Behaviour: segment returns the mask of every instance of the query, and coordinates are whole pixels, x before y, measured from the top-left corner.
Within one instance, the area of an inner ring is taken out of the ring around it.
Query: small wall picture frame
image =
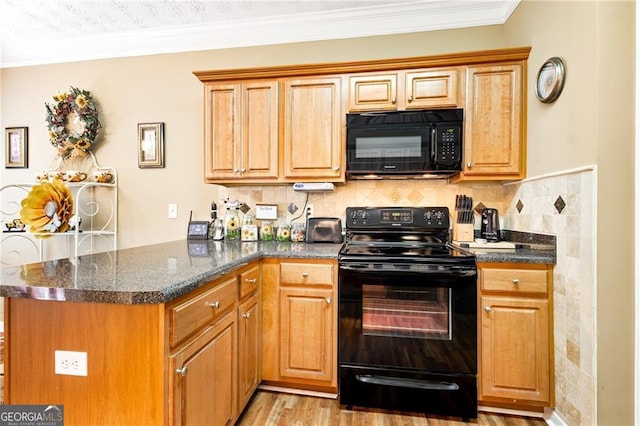
[[[138,168],[164,168],[164,122],[158,122],[156,123],[138,123]]]
[[[28,127],[7,127],[5,130],[5,168],[28,168]]]

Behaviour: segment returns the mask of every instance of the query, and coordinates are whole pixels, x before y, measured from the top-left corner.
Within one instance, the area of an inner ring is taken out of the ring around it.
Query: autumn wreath
[[[90,92],[73,87],[70,87],[69,91],[64,93],[53,96],[54,104],[45,103],[50,142],[58,151],[59,155],[64,158],[87,155],[97,136],[101,125],[98,118],[98,113],[95,102]]]

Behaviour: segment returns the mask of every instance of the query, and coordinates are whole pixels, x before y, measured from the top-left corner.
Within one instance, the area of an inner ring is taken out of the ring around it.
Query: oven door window
[[[445,288],[417,288],[364,284],[362,288],[362,330],[364,335],[375,336],[383,336],[425,339],[451,339],[451,289]]]

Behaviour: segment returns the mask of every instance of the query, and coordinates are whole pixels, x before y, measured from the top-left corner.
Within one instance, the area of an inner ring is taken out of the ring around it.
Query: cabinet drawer
[[[237,281],[235,276],[223,282],[215,287],[180,304],[169,309],[170,333],[170,343],[172,347],[178,344],[185,338],[208,323],[212,322],[233,307],[237,299]]]
[[[281,263],[281,275],[280,280],[281,284],[304,284],[327,285],[333,285],[334,266],[330,264],[317,264],[295,263]]]
[[[244,299],[248,295],[257,291],[260,281],[260,270],[259,266],[255,266],[239,275],[240,282],[239,291],[240,299]]]
[[[547,293],[547,271],[534,269],[503,269],[481,268],[480,273],[481,289],[484,291],[504,291],[517,292],[540,293]]]

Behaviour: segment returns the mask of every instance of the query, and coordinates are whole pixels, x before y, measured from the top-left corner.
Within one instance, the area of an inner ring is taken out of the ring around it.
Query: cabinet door
[[[242,85],[243,100],[242,113],[242,156],[240,172],[243,179],[260,178],[277,178],[278,174],[278,107],[277,82],[272,81],[246,83]]]
[[[349,77],[349,98],[348,110],[353,112],[362,111],[385,110],[394,110],[398,109],[397,98],[397,85],[398,75],[394,73],[390,74],[358,75]]]
[[[549,306],[548,301],[544,299],[491,296],[482,296],[481,301],[481,355],[480,398],[506,398],[513,402],[535,402],[548,403],[550,399],[550,357]]]
[[[205,175],[206,179],[225,180],[277,178],[278,170],[278,108],[277,81],[265,81],[236,84],[205,84]]]
[[[406,104],[406,109],[425,108],[438,108],[455,107],[459,105],[459,71],[457,68],[426,70],[411,72],[407,72],[405,78],[406,86],[405,90]]]
[[[260,312],[258,300],[258,296],[255,294],[239,306],[238,331],[239,340],[238,343],[238,352],[239,362],[238,366],[239,378],[239,386],[238,393],[239,397],[238,406],[238,412],[241,412],[257,387],[260,381],[261,352],[260,331]]]
[[[508,65],[468,67],[467,72],[467,86],[465,106],[464,151],[464,168],[461,178],[470,180],[475,179],[520,179],[524,177],[524,125],[523,106],[524,100],[522,72],[524,67],[520,64],[506,64]]]
[[[205,115],[205,129],[204,133],[205,143],[205,179],[238,179],[240,166],[238,162],[242,151],[241,98],[241,84],[205,84],[205,103],[204,107]]]
[[[179,352],[169,358],[169,369],[172,400],[170,411],[170,423],[174,425],[208,425],[215,426],[232,424],[236,414],[236,359],[237,355],[236,342],[236,312],[232,311]]]
[[[333,320],[336,314],[334,306],[333,293],[332,289],[311,289],[294,287],[280,288],[280,328],[281,332],[280,353],[280,376],[284,378],[309,379],[333,384],[336,380],[335,339],[335,328]]]
[[[341,78],[317,78],[286,80],[285,86],[283,146],[284,166],[284,177],[294,179],[303,178],[333,181],[344,181],[343,165],[345,152],[343,140],[345,118],[341,106]]]

